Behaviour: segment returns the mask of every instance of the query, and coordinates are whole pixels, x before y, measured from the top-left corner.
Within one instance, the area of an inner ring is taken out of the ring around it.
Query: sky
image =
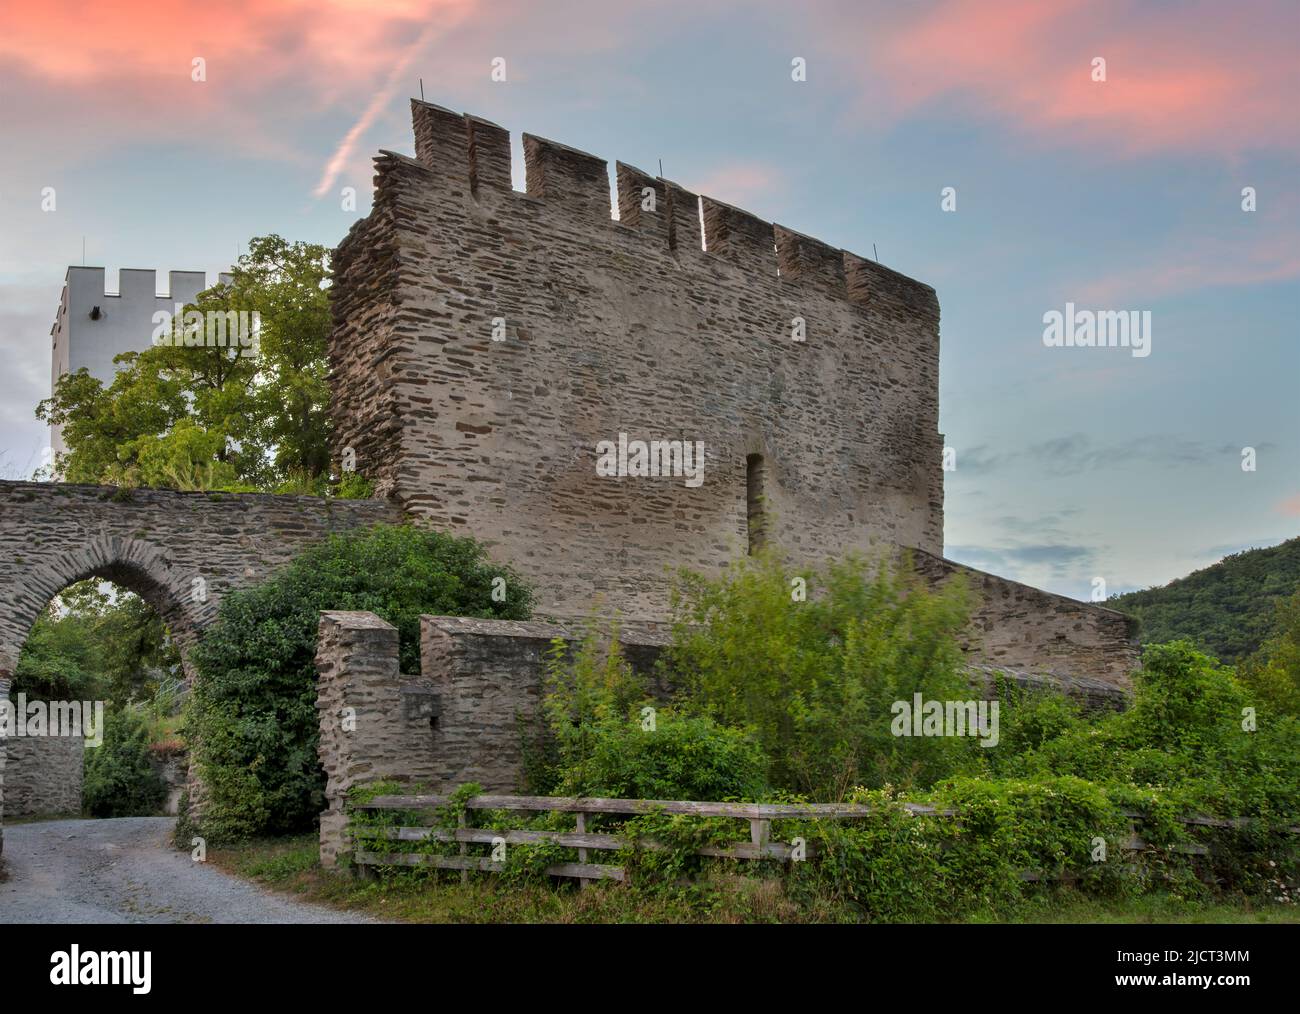
[[[661,3],[372,0],[69,3],[0,1],[0,397],[0,475],[25,478],[40,462],[49,437],[33,410],[50,392],[50,331],[68,265],[106,266],[112,292],[119,267],[222,271],[257,234],[335,244],[368,208],[375,151],[412,152],[409,97],[484,116],[512,131],[517,188],[523,189],[521,131],[664,174],[684,186],[886,264],[936,287],[941,307],[941,428],[956,465],[946,476],[946,556],[1078,599],[1160,584],[1240,550],[1300,535],[1300,346],[1295,326],[1300,300],[1300,8],[1294,0],[957,0]],[[1091,311],[1150,311],[1149,355],[1121,347],[1048,347],[1044,316],[1069,304]],[[1254,448],[1255,469],[1242,469],[1244,448]]]

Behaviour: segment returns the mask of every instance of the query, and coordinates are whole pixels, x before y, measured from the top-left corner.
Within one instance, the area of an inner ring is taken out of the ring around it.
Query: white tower
[[[112,360],[119,354],[132,351],[141,352],[151,347],[155,313],[161,310],[174,313],[176,304],[190,304],[207,285],[203,271],[169,271],[169,293],[156,294],[156,272],[152,269],[120,269],[117,294],[105,291],[105,268],[69,266],[56,319],[52,328],[52,390],[62,375],[82,368],[108,386],[118,369]],[[66,450],[59,427],[51,426],[51,446],[56,454]]]

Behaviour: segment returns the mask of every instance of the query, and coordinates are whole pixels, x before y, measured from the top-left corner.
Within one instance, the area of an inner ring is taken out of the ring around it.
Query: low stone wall
[[[6,745],[8,737],[0,737],[0,856],[3,856],[4,842],[3,836],[4,786],[7,752]],[[0,672],[0,701],[7,700],[11,685],[10,681],[5,673]]]
[[[1126,691],[1132,686],[1131,674],[1138,666],[1138,647],[1133,624],[1123,613],[1095,604],[1082,602],[990,574],[917,550],[909,550],[915,569],[935,585],[961,576],[978,596],[978,603],[962,638],[962,648],[973,663],[1007,671],[1048,677],[1068,694],[1095,685]]]
[[[6,753],[4,795],[5,815],[10,818],[79,815],[81,811],[85,745],[84,737],[9,736],[4,739]]]
[[[518,791],[523,771],[523,724],[536,719],[543,691],[548,653],[555,638],[571,646],[584,635],[580,624],[423,616],[421,631],[422,675],[401,675],[397,629],[369,612],[324,612],[321,617],[316,662],[319,678],[320,758],[327,776],[327,808],[321,818],[321,864],[332,867],[347,849],[343,835],[347,794],[354,785],[389,779],[442,794],[468,782],[479,782],[488,793]],[[1095,678],[1046,676],[973,662],[968,666],[973,687],[983,696],[993,696],[999,676],[1024,689],[1064,689],[1090,710],[1124,708],[1127,696],[1122,689]],[[650,678],[652,693],[666,698],[669,688],[659,682],[655,662],[668,640],[668,630],[660,623],[620,621],[619,635],[624,654],[635,669]]]
[[[346,794],[356,784],[390,779],[444,793],[465,782],[478,781],[489,791],[517,790],[523,767],[521,723],[536,716],[544,682],[546,655],[554,637],[573,643],[583,635],[579,627],[553,623],[422,616],[422,676],[400,674],[397,629],[367,612],[324,612],[321,616],[317,654],[320,758],[327,777],[327,808],[321,817],[321,861],[331,867],[346,848],[343,835]],[[619,637],[629,661],[639,670],[649,673],[667,637],[657,623],[622,623]]]
[[[539,621],[503,621],[468,618],[423,616],[421,650],[423,677],[439,700],[433,781],[443,789],[477,781],[488,791],[511,791],[518,788],[524,761],[520,719],[530,721],[537,715],[544,687],[547,655],[556,638],[572,647],[585,634],[582,625]],[[624,655],[635,670],[652,679],[656,676],[654,664],[669,638],[665,626],[657,622],[620,620],[619,639]],[[652,694],[667,696],[667,687],[651,685]]]

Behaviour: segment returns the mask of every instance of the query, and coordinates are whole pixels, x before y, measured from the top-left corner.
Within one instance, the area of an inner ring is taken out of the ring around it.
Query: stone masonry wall
[[[1136,656],[1123,619],[1109,610],[1056,596],[943,560],[943,479],[938,414],[939,308],[931,287],[618,162],[618,220],[611,219],[605,161],[525,133],[526,194],[511,189],[509,134],[495,123],[414,101],[415,158],[381,152],[372,213],[356,225],[336,253],[331,358],[335,456],[355,455],[356,467],[395,495],[410,514],[441,529],[473,534],[535,584],[540,614],[563,618],[601,611],[661,621],[668,614],[671,573],[680,566],[715,573],[746,552],[756,528],[799,562],[912,547],[934,581],[965,572],[983,599],[967,644],[974,662],[1125,687]],[[704,484],[690,489],[680,477],[608,478],[596,475],[597,442],[630,438],[701,440],[705,445]],[[805,340],[792,341],[791,320],[806,322]]]
[[[333,866],[347,849],[343,837],[346,795],[354,785],[389,779],[440,793],[475,780],[489,791],[518,790],[523,761],[519,720],[535,718],[545,674],[545,656],[554,637],[571,642],[582,635],[573,627],[541,622],[496,621],[448,617],[422,617],[422,676],[410,676],[399,673],[397,629],[367,612],[323,612],[316,655],[321,762],[327,776],[326,803],[320,830],[322,865]],[[621,626],[621,645],[633,666],[649,674],[665,637],[655,624],[628,623]]]
[[[81,811],[85,741],[81,736],[54,737],[50,736],[10,736],[3,739],[5,755],[4,814],[8,817],[79,815]]]
[[[467,782],[479,782],[489,791],[516,791],[524,768],[520,718],[530,721],[537,715],[544,686],[547,654],[555,638],[571,646],[583,637],[581,626],[543,622],[424,616],[421,622],[421,653],[423,676],[440,699],[440,711],[436,741],[434,783],[448,789]],[[669,637],[665,628],[656,622],[619,620],[619,640],[628,662],[645,676],[655,678],[654,663]],[[653,693],[665,697],[668,688],[651,684]]]
[[[855,549],[898,544],[942,552],[942,440],[938,431],[938,305],[933,289],[878,265],[618,163],[619,220],[611,220],[609,178],[604,160],[525,134],[527,194],[511,190],[509,135],[497,125],[414,101],[416,160],[387,152],[378,157],[374,209],[339,246],[335,260],[331,393],[337,458],[351,448],[359,471],[395,493],[409,513],[443,530],[474,535],[535,583],[547,614],[585,615],[595,602],[629,616],[663,618],[667,609],[668,570],[685,563],[713,572],[747,550],[747,457],[761,454],[768,534],[798,556],[821,559]],[[705,444],[704,484],[689,489],[682,478],[601,478],[595,473],[596,443],[630,438],[699,440]],[[791,340],[795,317],[806,321],[806,340]]]
[[[3,825],[4,803],[4,784],[7,755],[6,745],[8,737],[0,737],[0,856],[3,856]],[[0,700],[7,700],[11,686],[10,677],[5,673],[0,673]]]
[[[537,621],[510,621],[438,616],[421,617],[421,676],[405,676],[398,672],[398,637],[396,629],[369,612],[322,613],[316,661],[319,681],[320,757],[327,776],[327,808],[321,819],[321,863],[333,867],[347,847],[344,837],[346,795],[354,785],[390,779],[444,794],[467,782],[478,782],[489,792],[513,792],[522,788],[524,731],[537,716],[546,674],[546,657],[556,637],[572,646],[584,633],[578,626]],[[1127,704],[1123,691],[1100,681],[1083,678],[1061,680],[988,666],[970,665],[971,682],[978,696],[990,697],[997,692],[996,676],[1030,690],[1061,686],[1089,709],[1122,709]],[[654,665],[669,637],[661,623],[621,621],[619,631],[622,650],[635,669],[651,679],[651,693],[666,699],[671,689],[662,683]]]
[[[350,501],[256,494],[199,493],[47,483],[0,481],[0,686],[6,693],[22,646],[34,621],[52,598],[70,584],[89,577],[108,579],[140,595],[167,623],[185,658],[195,637],[214,617],[225,592],[261,580],[304,548],[332,532],[402,520],[399,506],[386,500]],[[0,741],[0,825],[3,820],[4,741]]]
[[[111,580],[141,595],[162,616],[183,648],[214,616],[225,591],[260,581],[307,546],[331,533],[402,518],[399,508],[385,500],[353,501],[257,494],[199,493],[47,483],[0,481],[0,676],[11,675],[30,626],[52,598],[71,583],[91,576]]]
[[[343,850],[344,808],[349,790],[355,785],[389,778],[410,783],[429,782],[434,775],[434,731],[430,723],[432,698],[424,688],[400,675],[398,630],[370,612],[322,612],[319,628],[316,664],[318,675],[319,757],[327,777],[326,808],[320,819],[321,863],[333,867]]]
[[[1131,685],[1131,674],[1138,664],[1136,633],[1128,617],[1110,608],[1084,603],[970,568],[933,555],[915,551],[910,554],[915,569],[936,584],[960,575],[977,595],[977,604],[961,645],[974,664],[1050,677],[1066,690],[1097,683],[1126,691]]]

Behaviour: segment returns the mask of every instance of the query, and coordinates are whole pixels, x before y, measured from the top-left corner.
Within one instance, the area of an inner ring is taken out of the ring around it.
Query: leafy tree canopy
[[[95,578],[72,585],[53,601],[33,626],[20,654],[11,693],[24,693],[30,699],[105,699],[119,706],[148,699],[179,665],[178,652],[167,636],[161,618],[138,596],[125,592],[109,595]]]
[[[1186,639],[1225,662],[1236,662],[1260,648],[1274,627],[1277,604],[1300,589],[1300,537],[1276,546],[1231,554],[1218,563],[1160,587],[1111,597],[1107,604],[1140,619],[1143,644]]]
[[[152,348],[115,357],[121,369],[107,387],[84,370],[61,377],[53,394],[36,408],[37,418],[61,426],[69,450],[59,455],[54,470],[66,481],[169,488],[322,493],[328,480],[327,367],[329,252],[327,247],[270,236],[254,238],[231,272],[231,280],[203,291],[168,330],[160,329]],[[259,313],[254,356],[227,335],[225,344],[198,343],[186,328],[190,309],[206,314]]]

